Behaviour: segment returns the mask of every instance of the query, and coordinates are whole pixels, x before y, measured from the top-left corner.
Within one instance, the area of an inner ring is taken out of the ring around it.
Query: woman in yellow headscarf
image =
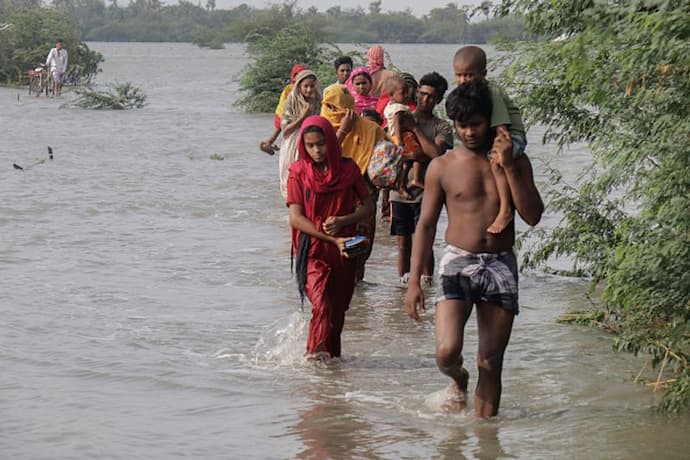
[[[370,120],[357,116],[354,111],[355,107],[354,97],[350,93],[346,86],[336,84],[329,87],[323,95],[321,110],[321,115],[331,123],[336,131],[341,144],[343,156],[352,159],[359,166],[361,173],[365,174],[374,146],[381,140],[386,138],[386,134],[380,126]]]
[[[378,195],[378,190],[368,181],[367,169],[371,155],[376,144],[387,137],[385,131],[377,124],[367,119],[357,116],[355,112],[355,101],[345,85],[334,84],[328,87],[322,96],[321,115],[331,123],[336,131],[341,147],[343,157],[351,158],[359,168],[369,186],[372,199],[376,202]],[[357,224],[357,233],[367,236],[372,243],[369,247],[369,251],[358,266],[356,272],[356,282],[364,278],[364,265],[371,253],[375,234],[376,214]]]

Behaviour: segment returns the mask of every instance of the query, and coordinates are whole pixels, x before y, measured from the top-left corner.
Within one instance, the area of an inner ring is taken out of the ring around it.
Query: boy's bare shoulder
[[[448,151],[444,154],[434,158],[430,162],[427,171],[427,176],[425,180],[442,180],[450,170],[457,169],[456,164],[460,161],[459,157],[463,154],[455,149]]]
[[[468,153],[462,146],[460,146],[448,151],[444,154],[437,157],[432,160],[432,162],[437,162],[438,166],[445,168],[451,166],[455,163],[461,162],[469,158]]]

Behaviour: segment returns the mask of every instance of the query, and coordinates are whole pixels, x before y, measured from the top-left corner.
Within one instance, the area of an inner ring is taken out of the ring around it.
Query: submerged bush
[[[97,91],[83,88],[75,90],[79,97],[67,105],[86,109],[107,110],[120,110],[138,108],[143,108],[145,104],[146,96],[140,89],[136,87],[130,82],[120,83],[121,84],[108,85],[110,91]]]
[[[206,28],[199,28],[194,35],[192,39],[193,43],[202,48],[206,47],[212,49],[225,49],[221,33],[215,30]]]

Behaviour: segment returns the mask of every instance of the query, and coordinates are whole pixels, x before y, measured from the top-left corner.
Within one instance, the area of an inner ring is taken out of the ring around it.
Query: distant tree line
[[[158,0],[132,0],[124,7],[116,0],[72,0],[53,0],[52,4],[56,9],[65,11],[81,28],[83,39],[90,41],[194,42],[203,45],[219,47],[225,42],[245,42],[249,34],[264,30],[277,30],[296,24],[305,25],[331,42],[354,43],[485,43],[493,38],[519,39],[525,37],[526,30],[522,21],[515,17],[491,18],[488,11],[481,8],[459,7],[453,2],[442,8],[435,8],[422,17],[415,17],[410,10],[382,12],[380,0],[370,3],[367,11],[362,8],[346,9],[336,6],[322,12],[313,7],[305,10],[297,7],[295,0],[259,9],[244,4],[232,9],[216,9],[214,0],[205,0],[205,4],[181,0],[176,5],[165,5]]]

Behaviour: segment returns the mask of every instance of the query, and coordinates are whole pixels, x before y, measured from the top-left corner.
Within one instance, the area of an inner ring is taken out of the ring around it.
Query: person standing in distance
[[[68,53],[66,49],[64,49],[64,44],[62,39],[57,39],[56,42],[55,47],[50,50],[46,60],[46,66],[51,74],[54,82],[53,93],[56,96],[60,96],[68,63]]]

